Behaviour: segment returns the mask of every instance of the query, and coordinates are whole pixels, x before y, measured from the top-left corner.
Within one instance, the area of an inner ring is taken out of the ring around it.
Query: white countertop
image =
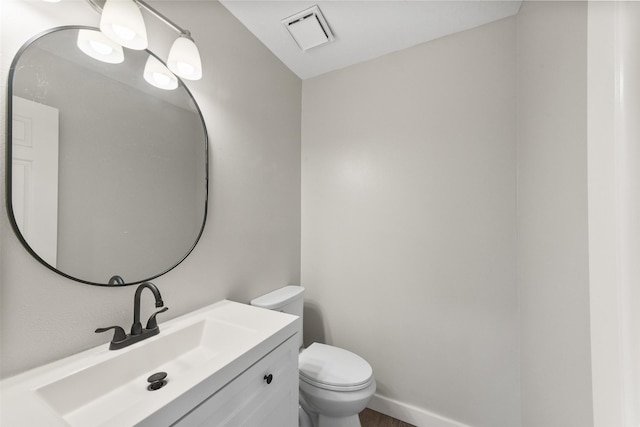
[[[118,427],[151,425],[160,414],[164,424],[172,423],[192,407],[229,382],[270,350],[296,333],[300,319],[295,316],[224,300],[193,312],[160,324],[160,334],[120,350],[110,351],[108,343],[31,370],[0,382],[0,423],[3,427],[106,426]],[[146,378],[157,371],[167,371],[168,385],[159,390],[146,391]]]

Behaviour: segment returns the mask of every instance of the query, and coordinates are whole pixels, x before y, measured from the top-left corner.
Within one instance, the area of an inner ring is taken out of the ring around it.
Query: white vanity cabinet
[[[298,427],[298,338],[296,334],[259,359],[245,371],[217,392],[212,395],[173,425],[177,427],[193,427],[197,426],[218,427],[228,426],[265,427]]]

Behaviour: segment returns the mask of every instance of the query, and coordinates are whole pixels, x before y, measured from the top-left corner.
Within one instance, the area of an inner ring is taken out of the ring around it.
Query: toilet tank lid
[[[293,285],[289,285],[271,292],[267,294],[251,300],[250,305],[268,309],[277,309],[287,304],[296,299],[301,298],[305,289],[301,286]]]

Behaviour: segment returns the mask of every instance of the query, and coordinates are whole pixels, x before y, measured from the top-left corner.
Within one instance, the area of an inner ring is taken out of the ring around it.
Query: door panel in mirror
[[[50,265],[57,265],[58,173],[58,109],[14,96],[12,107],[12,196],[14,216],[16,224],[33,249]]]

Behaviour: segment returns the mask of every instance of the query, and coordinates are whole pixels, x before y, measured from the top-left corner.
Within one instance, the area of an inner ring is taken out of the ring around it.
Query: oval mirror
[[[148,84],[143,75],[148,60],[158,62],[151,52],[124,49],[124,61],[112,64],[91,57],[78,47],[81,30],[95,32],[95,27],[60,27],[39,35],[25,44],[15,57],[9,72],[7,138],[7,207],[14,230],[27,250],[47,267],[71,279],[90,284],[133,284],[152,279],[174,268],[190,253],[201,235],[206,219],[208,170],[207,133],[201,113],[191,94],[180,80],[174,90],[164,90]],[[92,43],[98,51],[107,49],[99,43]]]

